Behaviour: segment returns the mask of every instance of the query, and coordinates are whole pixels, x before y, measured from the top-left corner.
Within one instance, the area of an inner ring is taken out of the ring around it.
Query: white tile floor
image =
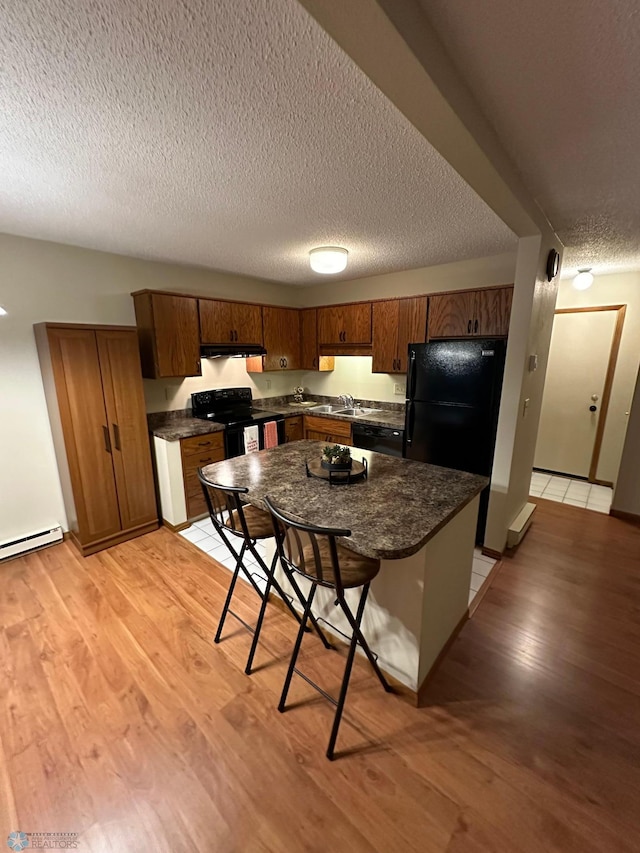
[[[194,544],[230,570],[234,569],[235,563],[225,544],[216,533],[210,519],[204,519],[194,523],[190,527],[180,531],[180,535]],[[474,551],[473,566],[469,596],[470,605],[482,584],[497,561],[483,555],[478,547]],[[253,557],[249,556],[245,559],[255,572],[259,585],[264,588],[265,580],[263,573],[258,566]],[[258,551],[264,560],[266,552],[266,546],[259,542],[257,546]]]
[[[613,490],[607,486],[593,485],[587,482],[541,472],[533,470],[529,495],[584,508],[603,513],[608,514],[611,506]]]

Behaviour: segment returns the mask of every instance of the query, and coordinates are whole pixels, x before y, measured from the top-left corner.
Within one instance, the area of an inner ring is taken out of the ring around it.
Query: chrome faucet
[[[339,395],[339,399],[343,404],[345,408],[354,408],[354,397],[348,393],[343,395]]]

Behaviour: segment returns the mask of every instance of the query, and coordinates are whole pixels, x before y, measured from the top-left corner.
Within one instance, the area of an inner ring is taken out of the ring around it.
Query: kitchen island
[[[373,581],[362,628],[383,669],[416,693],[467,612],[478,508],[478,497],[488,480],[471,474],[361,450],[353,451],[355,460],[367,459],[368,478],[348,485],[330,485],[327,481],[307,476],[305,461],[320,458],[323,442],[301,441],[205,466],[205,477],[222,485],[247,487],[246,501],[264,510],[263,498],[268,494],[280,508],[308,523],[351,529],[352,535],[340,543],[358,553],[381,560],[381,571]],[[350,633],[328,589],[319,589],[313,611],[333,628],[335,633]],[[279,569],[278,579],[286,590],[286,580]],[[356,590],[346,596],[353,606]]]

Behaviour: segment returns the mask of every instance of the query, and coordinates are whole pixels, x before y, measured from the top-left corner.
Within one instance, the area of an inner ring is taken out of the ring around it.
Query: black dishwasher
[[[352,431],[353,446],[364,449],[398,457],[402,457],[403,451],[403,442],[404,430],[387,427],[353,423]]]

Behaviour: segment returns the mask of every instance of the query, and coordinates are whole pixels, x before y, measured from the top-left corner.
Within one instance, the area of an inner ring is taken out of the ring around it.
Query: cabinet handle
[[[108,427],[103,425],[102,427],[105,447],[105,452],[111,453],[112,451],[111,446],[111,442]]]
[[[478,320],[476,317],[474,325],[474,334],[477,334],[478,330]]]
[[[233,331],[231,328],[230,333],[230,340],[232,343],[234,339],[233,335]]]
[[[199,460],[202,466],[203,465],[212,462],[212,457],[207,457],[207,458]]]
[[[238,334],[237,330],[234,330],[234,341],[237,342],[238,342]]]
[[[112,425],[114,433],[114,441],[116,450],[121,451],[120,432],[118,424],[114,423]]]
[[[472,322],[470,319],[468,322],[468,334],[471,334]]]
[[[205,447],[209,446],[211,443],[211,441],[205,441],[203,442],[198,442],[198,446]]]
[[[196,367],[196,373],[200,373],[200,361],[198,358],[195,363]]]
[[[318,358],[314,357],[312,363],[313,368],[316,368],[317,364],[317,359]]]
[[[288,364],[287,358],[285,358],[287,357],[283,358],[284,363],[284,367],[286,368]]]

